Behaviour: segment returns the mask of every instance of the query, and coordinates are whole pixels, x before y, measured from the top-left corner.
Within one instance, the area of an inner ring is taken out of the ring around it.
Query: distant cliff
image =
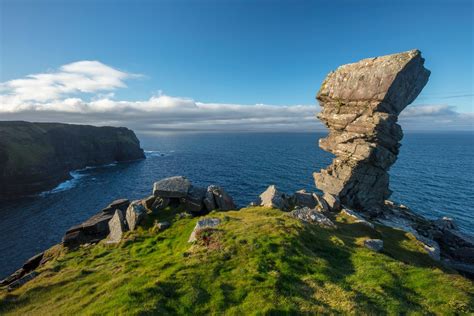
[[[116,161],[130,161],[144,158],[144,153],[134,132],[126,128],[106,127],[100,127],[54,123],[34,123],[19,121],[2,121],[0,125],[0,199],[8,199],[37,193],[54,188],[57,184],[71,177],[69,171],[86,167],[110,163]]]

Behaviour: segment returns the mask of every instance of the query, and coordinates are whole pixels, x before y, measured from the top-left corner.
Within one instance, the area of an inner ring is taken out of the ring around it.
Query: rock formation
[[[326,197],[338,199],[346,206],[373,214],[379,213],[383,208],[384,202],[390,195],[388,170],[396,160],[403,134],[401,128],[397,123],[399,113],[418,96],[428,80],[430,73],[423,65],[424,61],[418,49],[407,52],[362,60],[356,63],[344,65],[329,74],[324,81],[317,96],[322,109],[318,117],[329,129],[329,135],[319,141],[319,145],[323,150],[333,153],[336,157],[329,167],[314,175],[316,186],[325,193]]]
[[[0,199],[11,199],[34,194],[52,189],[60,183],[70,178],[70,171],[84,168],[88,166],[95,166],[115,162],[135,160],[145,158],[144,153],[134,132],[126,128],[106,127],[98,127],[82,125],[74,125],[54,123],[33,123],[17,121],[0,122]]]

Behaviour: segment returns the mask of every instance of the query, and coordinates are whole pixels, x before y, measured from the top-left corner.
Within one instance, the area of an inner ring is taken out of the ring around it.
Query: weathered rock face
[[[319,141],[319,145],[323,150],[333,153],[336,157],[329,167],[314,175],[316,186],[327,195],[332,195],[343,204],[357,210],[378,212],[383,208],[384,202],[390,195],[388,170],[396,160],[400,146],[399,142],[403,136],[401,128],[396,122],[400,112],[418,96],[428,80],[430,73],[423,65],[424,61],[418,49],[407,52],[362,60],[356,63],[344,65],[328,75],[316,96],[322,108],[318,117],[329,129],[329,135]]]
[[[33,123],[17,121],[0,122],[0,199],[11,199],[34,194],[52,189],[61,182],[70,178],[70,171],[83,168],[87,166],[95,166],[118,161],[127,161],[145,158],[144,153],[135,134],[127,128],[105,127],[98,127],[82,125],[74,125],[54,123]]]

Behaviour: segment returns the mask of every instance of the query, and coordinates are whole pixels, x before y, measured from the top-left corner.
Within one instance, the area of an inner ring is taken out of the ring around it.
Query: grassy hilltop
[[[219,314],[242,315],[254,314],[345,313],[382,314],[466,314],[474,310],[473,283],[452,271],[446,270],[430,259],[418,242],[409,234],[378,225],[375,230],[340,215],[335,220],[337,228],[331,229],[303,223],[278,210],[263,208],[247,208],[239,211],[213,212],[207,217],[219,217],[223,222],[215,229],[204,230],[194,245],[186,242],[198,219],[178,216],[179,211],[168,209],[148,218],[146,225],[133,232],[128,232],[125,239],[118,245],[100,244],[67,252],[57,245],[48,252],[56,257],[40,269],[40,276],[21,287],[11,292],[0,292],[0,315],[101,314]],[[361,246],[364,238],[380,238],[384,240],[384,250],[380,254]],[[159,232],[152,227],[155,219],[171,221],[170,229]]]

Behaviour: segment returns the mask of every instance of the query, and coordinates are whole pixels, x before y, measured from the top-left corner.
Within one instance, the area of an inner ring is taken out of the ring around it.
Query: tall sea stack
[[[373,214],[379,213],[383,209],[384,201],[390,197],[388,169],[396,160],[403,134],[401,128],[397,123],[398,116],[405,107],[414,101],[428,81],[430,71],[424,68],[424,61],[419,50],[412,50],[406,52],[379,57],[365,59],[358,62],[341,66],[326,77],[317,95],[322,110],[317,117],[329,128],[329,135],[319,141],[319,145],[323,150],[333,153],[336,157],[329,167],[314,175],[316,186],[326,194],[338,198],[343,205]]]

